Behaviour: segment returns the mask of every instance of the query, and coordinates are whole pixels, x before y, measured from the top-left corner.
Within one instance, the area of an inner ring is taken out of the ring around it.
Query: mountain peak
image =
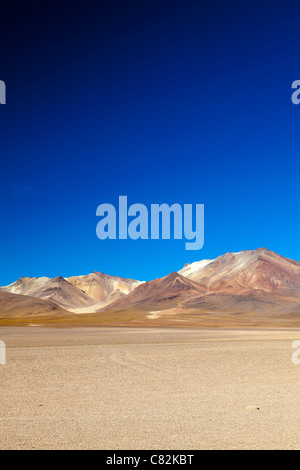
[[[63,277],[59,275],[60,276],[57,276],[51,279],[51,281],[56,282],[67,282]]]
[[[178,272],[194,281],[199,282],[206,286],[207,292],[239,294],[259,289],[266,292],[274,292],[296,294],[299,287],[300,277],[300,263],[283,257],[264,247],[253,250],[247,250],[235,253],[230,252],[220,256],[214,260],[204,263],[202,262],[194,263],[189,267]]]

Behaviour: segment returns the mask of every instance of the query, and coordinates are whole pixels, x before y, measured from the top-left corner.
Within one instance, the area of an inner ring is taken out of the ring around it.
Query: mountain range
[[[98,272],[87,275],[67,278],[58,277],[22,278],[10,285],[0,288],[0,324],[48,323],[69,324],[106,324],[208,326],[300,326],[300,262],[285,258],[265,248],[234,253],[227,253],[212,260],[202,260],[186,265],[180,270],[161,278],[146,282],[111,276]]]
[[[126,295],[139,285],[139,281],[111,276],[98,272],[93,272],[92,274],[81,276],[75,276],[68,278],[64,278],[60,276],[53,278],[43,277],[39,278],[27,277],[23,277],[12,284],[8,286],[2,287],[2,290],[11,294],[24,295],[50,301],[62,308],[72,312],[84,312],[95,311],[119,298]]]

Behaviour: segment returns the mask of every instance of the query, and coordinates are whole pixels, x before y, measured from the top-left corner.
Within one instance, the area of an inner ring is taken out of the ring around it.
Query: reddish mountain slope
[[[300,262],[285,258],[271,251],[263,248],[252,251],[247,250],[237,253],[228,253],[219,257],[214,260],[206,260],[204,265],[199,262],[184,267],[179,273],[194,281],[199,282],[206,287],[207,293],[226,293],[239,294],[258,289],[267,292],[291,296],[300,297]]]

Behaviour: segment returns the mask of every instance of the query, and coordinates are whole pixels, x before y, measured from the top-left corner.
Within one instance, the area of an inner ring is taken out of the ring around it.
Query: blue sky
[[[299,39],[299,3],[286,1],[279,6],[271,2],[177,1],[86,2],[79,6],[53,4],[47,7],[33,1],[26,6],[17,2],[4,8],[1,32],[1,55],[0,78],[7,84],[7,104],[0,107],[0,136],[1,180],[0,285],[7,284],[22,276],[66,276],[84,274],[97,270],[110,274],[149,280],[181,268],[186,262],[215,257],[226,252],[265,246],[285,256],[300,260],[299,231],[300,107],[291,103],[291,82],[300,78]],[[185,240],[100,241],[96,236],[96,207],[102,203],[117,204],[119,195],[128,195],[128,203],[205,203],[205,245],[201,251],[185,251]]]

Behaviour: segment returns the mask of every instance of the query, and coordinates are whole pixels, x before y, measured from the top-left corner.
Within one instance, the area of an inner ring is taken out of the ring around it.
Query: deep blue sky
[[[98,2],[64,3],[24,2],[8,2],[2,6],[0,39],[1,49],[0,78],[7,84],[7,105],[0,106],[1,210],[0,255],[0,285],[8,284],[22,276],[66,276],[84,274],[97,270],[110,274],[148,280],[181,268],[186,262],[215,257],[228,251],[237,251],[265,246],[285,256],[300,260],[299,232],[300,108],[291,103],[291,83],[300,77],[300,2],[232,1],[109,1]],[[184,241],[100,241],[96,236],[96,207],[105,202],[117,204],[118,195],[127,195],[130,203],[205,203],[205,245],[201,251],[185,251]]]

